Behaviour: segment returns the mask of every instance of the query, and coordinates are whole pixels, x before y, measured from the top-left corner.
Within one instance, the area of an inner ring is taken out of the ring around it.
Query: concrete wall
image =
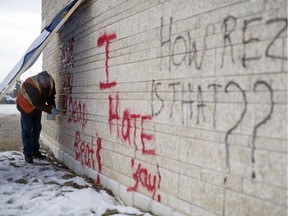
[[[42,140],[51,147],[57,157],[78,173],[88,175],[110,189],[127,203],[159,215],[220,216],[240,215],[287,216],[287,0],[149,0],[86,0],[45,49],[43,55],[43,68],[52,74],[57,84],[57,105],[65,112],[54,121],[43,121]],[[43,0],[43,26],[51,21],[53,17],[68,1],[53,1]]]

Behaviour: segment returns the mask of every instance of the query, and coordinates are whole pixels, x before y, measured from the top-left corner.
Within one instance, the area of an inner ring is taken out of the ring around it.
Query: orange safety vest
[[[27,113],[31,113],[35,108],[35,106],[33,105],[31,100],[27,92],[24,84],[27,83],[28,83],[34,86],[40,93],[41,95],[42,91],[42,88],[39,83],[38,80],[38,75],[35,75],[25,80],[25,82],[23,82],[20,91],[18,92],[17,99],[17,104]],[[50,88],[49,97],[50,97],[52,92],[53,86],[53,80],[50,76]]]

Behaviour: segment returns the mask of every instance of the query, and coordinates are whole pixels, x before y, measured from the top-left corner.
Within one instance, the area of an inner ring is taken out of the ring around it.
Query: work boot
[[[35,159],[45,160],[46,158],[45,154],[44,156],[40,151],[35,151],[32,153],[32,157]]]
[[[25,161],[28,163],[33,163],[33,156],[32,158],[31,154],[25,154]]]

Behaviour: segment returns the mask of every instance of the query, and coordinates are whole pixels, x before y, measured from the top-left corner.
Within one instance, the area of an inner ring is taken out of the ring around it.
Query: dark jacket
[[[41,117],[42,111],[51,114],[51,111],[52,107],[55,107],[55,93],[56,95],[54,79],[53,82],[52,90],[50,85],[46,88],[41,87],[41,88],[40,92],[35,85],[34,86],[32,81],[31,83],[31,78],[27,78],[22,84],[21,88],[24,88],[28,95],[34,107],[32,111],[33,112],[27,112],[27,109],[23,106],[23,102],[27,102],[27,101],[21,94],[21,90],[19,91],[17,99],[17,109],[23,114],[35,117]]]

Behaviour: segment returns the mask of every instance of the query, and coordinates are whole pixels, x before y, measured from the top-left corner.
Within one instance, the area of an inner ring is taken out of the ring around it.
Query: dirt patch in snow
[[[6,116],[0,116],[0,151],[22,151],[21,135],[20,116],[21,115],[8,115]]]

